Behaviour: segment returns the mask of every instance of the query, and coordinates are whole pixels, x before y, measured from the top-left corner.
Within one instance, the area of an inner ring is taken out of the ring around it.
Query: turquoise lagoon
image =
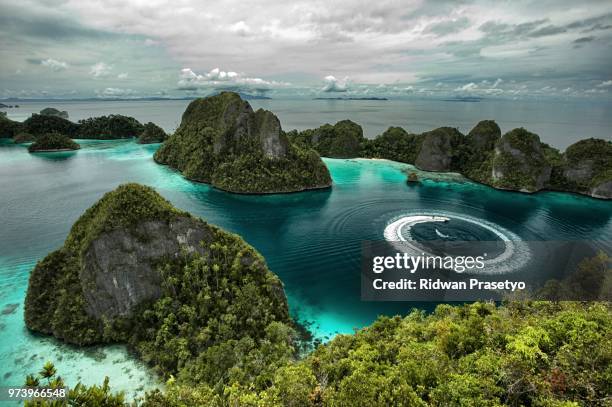
[[[470,182],[455,174],[421,174],[427,178],[418,186],[407,186],[403,171],[412,166],[383,160],[352,159],[325,159],[334,180],[332,189],[285,195],[249,196],[228,194],[205,185],[187,181],[169,168],[155,164],[151,157],[158,145],[145,146],[125,141],[80,141],[82,149],[76,152],[29,154],[25,148],[4,140],[0,147],[0,384],[19,385],[27,373],[36,372],[45,360],[53,360],[68,383],[100,383],[107,374],[114,389],[126,389],[130,398],[157,384],[156,378],[121,346],[97,347],[79,349],[28,332],[23,323],[23,304],[29,273],[36,262],[61,245],[74,221],[106,192],[125,182],[138,182],[152,186],[175,205],[226,229],[239,234],[265,256],[269,266],[284,282],[293,315],[302,321],[309,322],[316,335],[324,339],[339,333],[348,333],[371,322],[380,314],[404,314],[419,303],[377,303],[360,301],[360,245],[363,240],[382,240],[385,227],[391,219],[420,210],[450,212],[483,220],[510,231],[525,240],[595,240],[612,241],[612,203],[569,194],[547,192],[531,195],[499,191]]]

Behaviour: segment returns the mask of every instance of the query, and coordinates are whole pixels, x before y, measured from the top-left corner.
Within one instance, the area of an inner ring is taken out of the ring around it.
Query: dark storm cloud
[[[0,13],[0,32],[9,33],[13,36],[19,36],[32,37],[47,40],[65,41],[76,40],[91,38],[110,38],[116,35],[106,31],[97,30],[83,26],[75,21],[46,12],[42,9],[35,10],[25,9],[19,6],[13,5],[8,6],[3,5],[2,15]]]
[[[578,38],[572,42],[578,44],[591,42],[595,40],[596,38],[593,36],[590,36],[586,37],[582,37]]]

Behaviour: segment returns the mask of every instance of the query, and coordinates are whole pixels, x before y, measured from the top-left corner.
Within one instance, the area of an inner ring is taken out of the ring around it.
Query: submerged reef
[[[330,187],[331,179],[329,172],[316,151],[292,143],[282,129],[278,118],[271,112],[261,109],[254,112],[249,103],[241,99],[237,93],[223,92],[217,95],[194,100],[189,105],[183,115],[180,127],[164,143],[155,154],[154,158],[157,163],[168,165],[179,170],[186,178],[196,181],[208,183],[220,189],[237,193],[278,193],[293,192]]]

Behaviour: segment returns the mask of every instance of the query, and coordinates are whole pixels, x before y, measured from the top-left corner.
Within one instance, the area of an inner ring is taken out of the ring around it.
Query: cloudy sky
[[[563,0],[499,1],[351,1],[326,1],[220,0],[215,1],[181,0],[0,0],[0,97],[92,97],[191,96],[229,89],[270,95],[428,97],[473,96],[512,98],[612,98],[612,2]]]

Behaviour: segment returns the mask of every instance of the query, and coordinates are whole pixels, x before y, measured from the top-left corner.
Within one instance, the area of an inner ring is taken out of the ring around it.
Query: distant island
[[[483,98],[481,97],[473,96],[469,96],[461,97],[460,96],[456,97],[447,99],[442,99],[442,101],[449,102],[479,102],[483,100]]]
[[[328,170],[316,151],[292,144],[282,128],[278,119],[271,111],[260,109],[256,111],[235,92],[223,92],[217,95],[195,100],[190,103],[183,115],[180,127],[164,143],[155,154],[154,158],[157,163],[168,165],[179,170],[186,178],[196,181],[208,183],[215,187],[229,192],[258,194],[296,192],[305,190],[327,188],[331,186],[331,178]]]
[[[366,100],[379,101],[383,101],[388,100],[387,98],[383,97],[317,97],[312,100]]]
[[[59,117],[64,119],[68,119],[69,117],[67,111],[61,111],[57,109],[49,107],[42,109],[39,114],[49,116],[54,116]]]

